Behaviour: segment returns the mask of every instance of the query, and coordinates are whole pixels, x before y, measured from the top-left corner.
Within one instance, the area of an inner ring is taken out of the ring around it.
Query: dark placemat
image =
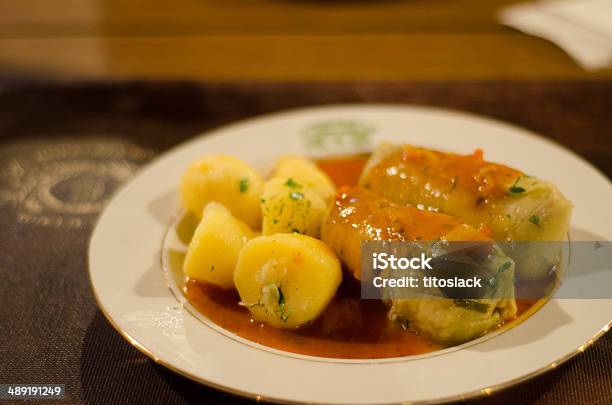
[[[576,151],[609,176],[612,172],[612,82],[594,83],[550,83],[348,84],[293,84],[85,83],[21,84],[19,88],[6,82],[0,90],[0,304],[0,383],[54,383],[67,385],[66,403],[216,403],[243,400],[191,382],[153,363],[122,339],[98,310],[92,296],[87,275],[87,252],[89,237],[100,210],[116,188],[160,152],[207,129],[242,118],[293,107],[344,102],[375,102],[412,103],[460,109],[506,120],[541,133]],[[542,376],[473,403],[577,403],[612,404],[612,334],[607,334],[585,353]]]

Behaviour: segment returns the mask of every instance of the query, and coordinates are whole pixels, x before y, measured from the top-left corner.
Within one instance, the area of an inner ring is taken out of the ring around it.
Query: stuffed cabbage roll
[[[564,241],[569,229],[572,205],[553,184],[525,174],[520,171],[506,166],[485,161],[480,149],[470,155],[445,153],[407,145],[402,146],[385,143],[379,146],[365,167],[359,182],[361,186],[398,204],[415,206],[421,209],[449,214],[487,234],[494,240],[500,242],[527,241]],[[515,259],[518,275],[523,278],[537,279],[547,275],[551,268],[555,268],[560,259],[558,251],[539,251],[543,247],[533,243],[528,250],[523,243],[519,252],[506,252]]]
[[[321,233],[322,238],[340,257],[348,270],[356,279],[361,279],[361,250],[363,241],[475,241],[477,248],[463,253],[465,260],[456,260],[457,256],[442,266],[435,267],[450,274],[465,270],[481,274],[492,282],[485,288],[475,291],[473,297],[454,297],[452,291],[443,290],[419,289],[411,296],[399,294],[393,289],[384,290],[384,297],[390,306],[389,319],[402,323],[437,342],[444,344],[457,344],[476,338],[502,322],[513,318],[516,314],[516,305],[514,297],[514,263],[487,237],[470,226],[451,216],[420,210],[414,207],[398,205],[359,187],[345,187],[340,189],[335,201],[323,221]],[[486,252],[481,251],[484,245]]]

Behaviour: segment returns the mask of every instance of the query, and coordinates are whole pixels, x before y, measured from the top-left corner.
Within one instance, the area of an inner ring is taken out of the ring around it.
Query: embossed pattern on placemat
[[[156,154],[204,130],[241,118],[292,107],[339,102],[402,102],[457,108],[507,120],[541,133],[577,151],[610,176],[612,172],[612,83],[528,83],[384,84],[201,84],[58,84],[3,91],[0,95],[0,332],[0,383],[66,383],[66,403],[215,403],[242,400],[192,382],[153,363],[116,333],[95,306],[87,275],[87,247],[96,217],[114,191]],[[585,353],[549,373],[473,403],[612,404],[612,334],[607,334]]]

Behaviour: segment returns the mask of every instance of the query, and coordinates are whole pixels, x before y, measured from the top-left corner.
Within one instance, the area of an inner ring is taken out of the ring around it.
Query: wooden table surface
[[[0,72],[16,72],[20,75],[57,76],[69,78],[195,80],[331,81],[346,80],[362,81],[553,80],[604,80],[612,78],[612,68],[593,73],[583,71],[570,57],[550,42],[502,26],[495,21],[496,10],[516,0],[225,0],[151,0],[146,2],[130,0],[0,0]]]

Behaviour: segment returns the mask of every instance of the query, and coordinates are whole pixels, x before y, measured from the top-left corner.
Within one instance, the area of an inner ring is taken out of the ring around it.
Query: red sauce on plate
[[[369,157],[369,154],[359,154],[357,155],[342,156],[331,158],[321,159],[316,162],[319,168],[325,172],[338,187],[343,186],[350,186],[357,185],[359,178],[366,163]]]
[[[387,308],[380,300],[360,300],[360,284],[347,275],[335,297],[320,317],[311,324],[296,330],[278,329],[252,319],[250,312],[245,308],[238,305],[239,297],[235,290],[224,290],[211,285],[191,280],[187,283],[186,293],[194,307],[216,324],[246,339],[270,347],[289,352],[323,357],[355,359],[387,358],[426,353],[442,348],[418,335],[404,330],[388,321],[386,316]]]

